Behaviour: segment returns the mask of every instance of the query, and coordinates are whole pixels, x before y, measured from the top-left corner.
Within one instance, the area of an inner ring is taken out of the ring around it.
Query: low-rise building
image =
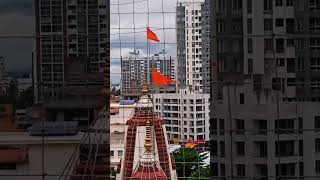
[[[118,103],[114,102],[111,102],[110,107],[110,166],[111,170],[116,171],[119,167],[123,154],[125,146],[125,133],[126,125],[127,121],[131,118],[134,112],[134,110],[137,105],[134,101],[129,101],[123,100]]]
[[[209,140],[209,100],[210,94],[200,94],[188,91],[187,89],[182,89],[179,93],[157,94],[151,95],[153,96],[154,110],[159,116],[163,118],[165,122],[166,130],[169,139],[173,141],[173,140],[177,139],[183,142],[187,142],[189,140]]]
[[[47,174],[46,179],[49,180],[56,180],[63,171],[76,148],[79,144],[83,135],[80,131],[77,135],[65,136],[48,136],[44,137],[45,145],[43,142],[42,136],[32,136],[27,132],[0,132],[0,169],[1,179],[12,180],[41,180],[43,173]]]

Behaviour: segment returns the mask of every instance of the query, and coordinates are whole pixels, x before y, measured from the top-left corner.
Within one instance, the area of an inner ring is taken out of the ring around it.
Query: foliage
[[[197,151],[190,149],[186,148],[182,148],[178,150],[177,150],[173,153],[175,160],[176,164],[176,168],[178,177],[189,177],[192,173],[192,172],[196,171],[204,165],[204,159],[206,158],[206,154],[203,154],[199,155]]]
[[[209,172],[210,174],[210,167],[208,166],[204,166],[206,167],[201,167],[201,168],[193,172],[189,178],[187,179],[189,180],[204,179],[209,179],[210,175]]]

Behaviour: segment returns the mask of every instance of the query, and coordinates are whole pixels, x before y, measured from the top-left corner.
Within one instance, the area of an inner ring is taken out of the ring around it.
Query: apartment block
[[[86,58],[91,72],[102,72],[105,62],[108,55],[105,50],[109,48],[108,40],[109,38],[109,5],[107,1],[101,0],[35,0],[36,33],[37,37],[36,42],[35,68],[34,69],[35,73],[36,85],[38,99],[46,99],[49,97],[57,96],[57,89],[63,87],[65,82],[65,64],[69,59],[82,58]]]
[[[159,94],[154,94],[153,97],[154,110],[159,116],[163,118],[165,123],[168,139],[173,141],[177,139],[183,142],[187,142],[189,140],[209,140],[209,94],[199,94],[191,93],[184,89],[181,89],[179,93]]]
[[[175,60],[171,57],[166,57],[162,54],[155,54],[148,58],[143,56],[138,52],[130,52],[128,57],[121,58],[121,90],[123,94],[136,94],[138,97],[141,93],[141,84],[142,80],[146,77],[149,85],[152,86],[152,68],[156,69],[159,72],[164,75],[173,79],[176,79],[175,68]],[[175,87],[167,87],[167,88],[161,90],[174,91],[175,91]],[[155,90],[160,87],[151,87],[151,92],[157,91],[159,92],[160,90]]]
[[[209,84],[207,84],[210,80],[208,68],[203,66],[208,66],[208,58],[204,58],[203,47],[203,43],[207,43],[205,45],[209,43],[208,35],[203,35],[204,30],[207,32],[209,29],[207,25],[209,16],[207,18],[208,11],[203,0],[199,1],[190,1],[183,3],[179,3],[176,9],[177,13],[176,21],[177,27],[177,72],[178,84],[179,88],[183,88],[187,87],[194,91],[202,93],[209,89]],[[207,38],[206,42],[203,42],[203,38]],[[209,54],[208,51],[205,55]],[[207,85],[204,87],[205,83]],[[202,73],[206,73],[205,75]]]
[[[319,55],[317,51],[318,36],[316,26],[319,15],[320,2],[312,0],[215,0],[210,5],[211,14],[210,25],[211,51],[216,53],[211,54],[212,73],[210,113],[211,169],[211,178],[220,177],[225,179],[253,177],[257,179],[289,179],[298,177],[308,179],[318,179],[320,163],[317,153],[317,125],[319,102],[319,93],[317,87],[318,74],[316,66],[316,60]]]

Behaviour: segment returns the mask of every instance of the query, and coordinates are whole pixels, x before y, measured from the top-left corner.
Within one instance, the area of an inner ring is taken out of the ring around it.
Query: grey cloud
[[[24,15],[28,15],[30,16],[34,14],[34,0],[1,0],[0,3],[0,13],[1,15],[6,14],[15,14]]]

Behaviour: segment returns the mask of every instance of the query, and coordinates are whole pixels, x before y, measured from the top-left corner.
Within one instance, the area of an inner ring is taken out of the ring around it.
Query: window
[[[217,22],[217,31],[218,33],[222,33],[225,32],[225,21],[220,19],[218,19]]]
[[[217,40],[217,50],[219,53],[223,53],[224,51],[224,41],[222,40]]]
[[[315,125],[315,129],[318,130],[319,129],[320,131],[320,116],[316,116],[314,117]]]
[[[244,134],[245,133],[244,129],[245,130],[244,120],[242,119],[236,119],[236,127],[237,129],[236,134]]]
[[[264,31],[272,31],[273,29],[273,23],[272,19],[264,19]]]
[[[245,165],[243,164],[237,164],[236,167],[237,172],[237,176],[242,177],[244,177],[246,173],[245,172]]]
[[[226,173],[225,168],[225,164],[222,164],[221,162],[220,167],[220,172],[222,177],[226,175],[226,174],[225,171]]]
[[[295,78],[287,78],[287,86],[295,86],[296,85],[295,82]]]
[[[294,131],[294,119],[280,119],[275,121],[275,125],[276,133],[293,133]]]
[[[291,177],[295,176],[295,163],[289,163],[287,164],[276,164],[276,176],[293,176]]]
[[[272,39],[264,39],[264,46],[265,52],[272,51],[273,51],[273,43]]]
[[[247,13],[250,14],[252,13],[252,0],[247,0]]]
[[[276,157],[280,157],[285,156],[285,157],[290,156],[294,156],[294,141],[276,141],[275,143],[275,147]]]
[[[224,119],[219,119],[219,125],[220,135],[224,135],[225,134],[224,129]]]
[[[277,58],[277,66],[280,67],[284,67],[285,65],[285,63],[284,58]]]
[[[311,82],[311,90],[314,91],[320,91],[320,79],[312,79]]]
[[[293,58],[288,58],[287,61],[287,73],[295,73],[295,59]]]
[[[286,6],[293,6],[294,4],[293,0],[286,0]]]
[[[217,119],[215,118],[211,118],[210,121],[210,132],[215,135],[217,134]]]
[[[302,19],[298,18],[300,19],[296,19],[296,30],[299,31],[303,31],[304,29],[304,19]]]
[[[315,71],[320,71],[320,57],[312,57],[310,60],[310,70]]]
[[[320,174],[320,160],[316,160],[315,163],[315,168],[316,174]]]
[[[275,23],[276,27],[283,27],[284,23],[282,18],[277,18],[276,21],[276,25]]]
[[[297,66],[297,70],[303,71],[305,69],[304,62],[304,58],[297,58],[297,64],[298,62]]]
[[[238,12],[242,10],[242,0],[232,0],[232,7],[234,12]]]
[[[110,151],[110,156],[113,157],[114,155],[114,151]]]
[[[252,38],[248,38],[248,53],[252,53],[253,51],[253,43]]]
[[[118,152],[118,157],[122,157],[123,153],[122,149],[121,151],[120,149]]]
[[[239,98],[239,102],[240,104],[244,104],[244,93],[240,93]]]
[[[236,142],[236,148],[237,156],[245,156],[245,142]]]
[[[275,2],[276,6],[283,6],[283,0],[276,0],[276,4]]]
[[[276,39],[276,52],[279,53],[284,53],[284,39]]]
[[[273,7],[273,0],[264,0],[264,11],[272,11]]]
[[[312,11],[319,11],[320,9],[320,0],[309,0],[309,9]]]
[[[294,47],[295,46],[294,39],[287,39],[287,47]]]
[[[225,0],[217,0],[217,12],[221,12],[220,13],[225,11]]]
[[[316,32],[320,31],[320,18],[310,18],[309,21],[309,30],[312,31]]]
[[[310,46],[309,44],[310,50],[316,51],[320,50],[320,38],[310,38]]]
[[[258,134],[266,134],[267,132],[267,120],[257,120],[257,124],[259,132],[258,130]]]
[[[315,141],[315,151],[316,153],[320,153],[320,138],[316,138]]]
[[[253,59],[248,59],[248,74],[252,74],[253,72]]]
[[[302,38],[300,38],[296,40],[296,50],[301,50],[299,51],[304,50],[304,39]]]
[[[300,117],[298,119],[299,122],[298,123],[299,134],[302,134],[303,132],[303,119],[304,118]]]
[[[220,141],[220,157],[225,157],[225,142],[224,141]]]
[[[265,178],[259,178],[262,180],[262,179],[266,179],[266,177],[267,175],[268,177],[268,168],[267,164],[255,164],[257,175],[260,176],[265,177]]]
[[[281,89],[281,83],[282,85],[281,80],[281,78],[272,78],[272,90],[275,90],[280,91]]]
[[[252,34],[252,19],[247,19],[247,32],[248,34]]]
[[[213,176],[218,176],[218,163],[210,163],[210,174]]]
[[[304,153],[303,148],[303,140],[299,140],[299,156],[303,156],[303,151]]]
[[[217,155],[218,157],[218,146],[217,141],[210,141],[210,148],[212,156],[216,157]]]
[[[259,157],[267,157],[268,148],[267,147],[267,142],[265,141],[258,141],[254,142],[256,149],[257,147],[256,152],[256,156]]]
[[[299,175],[300,177],[304,176],[304,163],[303,162],[299,162]]]

